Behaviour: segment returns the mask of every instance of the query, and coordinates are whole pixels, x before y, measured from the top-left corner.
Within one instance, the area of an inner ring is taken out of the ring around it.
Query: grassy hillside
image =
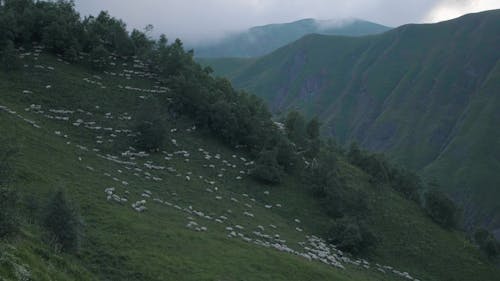
[[[498,187],[500,183],[498,169],[500,162],[499,137],[496,129],[500,121],[498,113],[498,95],[500,87],[498,72],[500,65],[500,36],[497,31],[500,27],[500,10],[467,15],[457,19],[436,24],[406,25],[380,35],[357,38],[311,35],[304,38],[256,61],[232,69],[226,64],[208,63],[216,69],[221,67],[220,73],[227,75],[237,87],[245,89],[267,100],[273,111],[279,115],[291,109],[298,109],[309,116],[318,115],[323,123],[324,133],[333,136],[344,144],[356,141],[371,150],[388,152],[393,159],[419,170],[431,180],[436,182],[465,206],[467,226],[479,224],[494,230],[500,229],[500,196]]]
[[[239,58],[263,56],[308,34],[321,34],[351,36],[360,36],[385,32],[391,28],[367,21],[359,20],[353,20],[337,22],[333,21],[320,21],[312,19],[304,19],[295,22],[279,24],[273,24],[251,28],[245,32],[233,34],[223,39],[219,42],[207,45],[189,46],[189,48],[193,48],[197,57],[205,58],[224,57],[237,57]]]
[[[24,221],[18,238],[0,241],[0,277],[4,280],[313,280],[407,280],[406,271],[417,280],[496,280],[499,274],[459,232],[444,230],[432,222],[417,205],[404,199],[389,188],[375,189],[366,174],[340,159],[340,176],[352,191],[366,193],[370,214],[366,221],[374,228],[379,244],[375,250],[363,256],[368,262],[342,253],[311,236],[325,237],[330,220],[296,177],[288,177],[278,186],[263,185],[248,177],[248,171],[252,166],[249,156],[242,151],[222,144],[207,131],[193,128],[193,121],[187,117],[170,115],[163,120],[168,129],[168,141],[157,153],[143,154],[129,147],[134,122],[139,105],[154,96],[173,97],[177,94],[147,76],[140,64],[116,61],[110,64],[107,72],[93,72],[81,66],[67,63],[37,50],[23,55],[23,69],[0,75],[0,126],[3,136],[12,141],[19,151],[13,161],[15,176],[11,187],[24,196],[31,194],[42,204],[53,191],[62,189],[80,210],[84,223],[84,237],[80,252],[74,255],[55,252],[43,242],[44,229]],[[141,200],[146,200],[144,212],[137,212],[130,205]],[[109,188],[114,188],[111,192],[119,201],[105,192]],[[317,258],[325,253],[330,259]]]

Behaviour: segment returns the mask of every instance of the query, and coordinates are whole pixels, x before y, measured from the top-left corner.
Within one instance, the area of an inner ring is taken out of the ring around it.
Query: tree
[[[349,162],[353,165],[360,167],[362,165],[363,161],[363,157],[362,152],[357,142],[352,142],[349,147],[349,149],[347,153],[347,158]]]
[[[2,238],[14,234],[18,231],[19,225],[18,212],[16,206],[17,206],[18,198],[17,193],[12,190],[5,188],[0,187],[0,238]]]
[[[337,246],[340,250],[356,254],[367,251],[376,245],[376,237],[364,222],[363,222],[351,217],[345,217],[336,220],[331,227],[328,233],[328,237],[329,242]]]
[[[492,259],[496,257],[500,254],[500,245],[496,240],[494,236],[487,230],[482,228],[475,230],[474,236],[474,240],[479,247],[481,251],[483,251],[488,257],[488,258]]]
[[[294,147],[289,140],[284,137],[280,136],[278,143],[276,147],[277,151],[276,159],[279,165],[283,167],[284,171],[290,174],[297,170],[300,158],[296,154]]]
[[[425,202],[425,209],[427,213],[435,222],[443,227],[448,228],[452,228],[458,226],[459,216],[459,211],[453,201],[443,193],[439,191],[435,190],[431,190],[424,194]]]
[[[12,179],[14,170],[12,165],[13,159],[17,152],[17,148],[11,145],[10,140],[0,135],[0,142],[3,146],[0,146],[0,238],[2,238],[14,234],[18,231],[19,224],[18,211],[17,205],[18,205],[18,195],[14,190],[6,188]]]
[[[278,163],[276,159],[277,152],[274,150],[263,150],[259,155],[256,164],[255,168],[253,169],[251,173],[254,178],[263,182],[271,184],[278,184],[282,181],[283,173],[282,167]]]
[[[163,145],[165,137],[166,130],[162,122],[161,112],[157,100],[153,98],[149,98],[141,104],[136,115],[136,121],[135,130],[138,134],[134,141],[134,146],[139,149],[147,151],[153,151],[159,149]]]
[[[320,198],[327,197],[329,198],[329,192],[338,188],[338,171],[337,158],[334,152],[330,150],[325,149],[321,154],[319,158],[312,160],[304,171],[305,172],[304,179],[306,179],[309,188],[314,194]]]
[[[153,29],[153,25],[149,25],[145,28],[145,32],[142,32],[134,28],[130,35],[130,39],[131,39],[134,46],[135,52],[135,54],[139,56],[139,57],[146,58],[151,50],[154,44],[154,40],[149,39],[148,37],[148,33],[150,33]]]
[[[81,222],[78,214],[75,209],[71,206],[62,190],[58,190],[48,203],[44,221],[44,225],[50,233],[57,247],[63,251],[70,252],[78,251],[80,245],[81,229]]]
[[[15,48],[14,43],[10,40],[5,41],[5,45],[1,51],[0,49],[0,62],[4,71],[10,71],[14,70],[19,69],[20,65],[19,55],[17,50]]]
[[[37,34],[33,37],[40,37],[43,44],[51,51],[57,54],[68,56],[68,59],[73,59],[69,50],[76,51],[80,51],[80,42],[84,32],[83,26],[80,21],[80,17],[74,8],[74,3],[70,1],[58,1],[56,2],[45,2],[37,3],[37,7],[40,12],[36,13],[35,20],[40,29],[40,34]]]
[[[319,130],[321,125],[317,117],[315,117],[309,121],[306,127],[306,129],[307,135],[309,139],[315,139],[319,138],[320,133]]]
[[[91,67],[96,70],[104,70],[107,66],[107,61],[110,54],[103,45],[99,45],[92,49],[92,50],[90,54],[90,59]]]
[[[403,168],[398,168],[392,167],[389,172],[389,177],[390,183],[393,189],[397,191],[401,194],[407,199],[411,200],[415,202],[420,203],[420,193],[422,189],[422,182],[419,176],[415,173]],[[385,163],[385,168],[389,164]]]
[[[0,187],[5,186],[11,181],[14,172],[12,163],[14,158],[18,151],[16,147],[9,144],[10,140],[0,136],[0,142],[3,146],[0,146]]]
[[[87,34],[84,46],[86,50],[94,50],[98,45],[102,45],[108,52],[114,52],[118,55],[123,56],[129,56],[134,55],[134,45],[126,29],[126,24],[122,21],[112,17],[107,12],[103,11],[96,17],[91,16],[86,18],[83,22],[84,30],[85,28]]]
[[[299,112],[295,111],[290,111],[285,120],[285,131],[288,139],[294,143],[299,147],[305,145],[305,140],[306,132],[305,121],[303,117]]]

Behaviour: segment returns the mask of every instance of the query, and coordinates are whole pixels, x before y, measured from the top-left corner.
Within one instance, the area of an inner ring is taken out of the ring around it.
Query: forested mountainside
[[[0,5],[1,38],[0,103],[0,279],[5,280],[254,280],[496,280],[499,273],[494,264],[499,249],[489,233],[481,230],[473,237],[467,237],[457,224],[459,211],[445,195],[435,190],[425,191],[427,184],[412,172],[354,145],[347,150],[336,145],[334,140],[319,137],[320,123],[292,111],[284,124],[273,122],[269,111],[258,97],[234,89],[227,80],[214,77],[209,70],[195,63],[192,52],[185,51],[180,40],[169,43],[164,35],[157,41],[136,30],[129,32],[123,22],[102,11],[98,16],[81,19],[70,2],[37,2],[29,0],[9,0]]]
[[[482,225],[498,233],[500,226],[500,176],[499,172],[500,136],[497,129],[500,122],[499,102],[500,84],[500,32],[500,10],[494,10],[465,16],[456,19],[435,24],[405,25],[380,35],[357,38],[311,35],[260,59],[236,61],[228,60],[208,60],[201,62],[213,66],[214,70],[230,78],[236,87],[245,89],[265,99],[274,113],[284,115],[289,109],[297,109],[308,116],[317,115],[322,123],[323,132],[344,144],[356,141],[367,149],[389,153],[391,158],[420,171],[429,181],[433,181],[464,206],[467,226]]]

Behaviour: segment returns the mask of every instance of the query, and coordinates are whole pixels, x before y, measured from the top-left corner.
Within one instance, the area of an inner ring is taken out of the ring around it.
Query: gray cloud
[[[397,26],[408,23],[432,22],[452,18],[470,12],[500,8],[500,1],[496,0],[139,0],[76,0],[75,5],[82,15],[96,14],[101,10],[108,10],[111,15],[123,19],[129,27],[142,28],[149,24],[154,24],[156,34],[164,33],[170,38],[179,38],[188,43],[211,40],[216,40],[228,33],[245,29],[252,26],[282,22],[288,22],[304,18],[330,19],[358,18],[372,21],[390,26]]]

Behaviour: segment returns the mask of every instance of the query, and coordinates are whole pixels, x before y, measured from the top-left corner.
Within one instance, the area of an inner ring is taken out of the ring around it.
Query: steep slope
[[[365,190],[372,215],[369,219],[380,240],[380,245],[368,258],[373,261],[369,263],[344,255],[310,235],[326,233],[329,221],[313,198],[299,183],[299,179],[291,177],[277,187],[262,185],[249,178],[246,171],[252,165],[243,152],[223,145],[205,132],[193,129],[193,122],[189,118],[169,117],[164,123],[169,129],[169,142],[156,154],[141,153],[128,147],[136,110],[140,103],[154,96],[168,96],[177,94],[159,86],[138,64],[128,68],[117,62],[111,64],[109,72],[93,73],[81,66],[68,64],[49,55],[36,52],[23,55],[23,70],[0,76],[0,126],[3,135],[15,141],[19,149],[15,164],[16,176],[12,187],[22,193],[42,198],[55,189],[64,189],[79,206],[85,222],[85,233],[81,252],[78,257],[52,254],[52,250],[33,242],[40,233],[34,226],[22,226],[36,235],[24,235],[13,241],[0,241],[1,246],[10,247],[14,253],[2,259],[2,264],[12,256],[20,256],[25,270],[34,273],[46,268],[51,276],[60,276],[61,280],[313,280],[409,280],[405,271],[422,280],[494,280],[499,274],[459,232],[447,231],[432,223],[417,205],[402,198],[392,190],[375,190],[364,173],[344,162],[340,166],[342,178],[353,190]],[[145,199],[146,212],[137,212],[130,205]],[[0,266],[0,276],[7,280],[16,280],[5,268]],[[326,252],[330,251],[328,260],[318,258]],[[378,264],[391,264],[385,267]]]
[[[475,13],[453,20],[436,24],[406,25],[380,35],[357,38],[311,35],[258,60],[233,71],[229,76],[237,87],[245,89],[266,99],[274,112],[280,114],[296,107],[309,115],[320,115],[325,133],[334,136],[343,144],[355,141],[372,150],[389,152],[394,159],[421,171],[431,179],[435,180],[465,206],[469,226],[479,218],[481,223],[493,230],[500,229],[500,195],[499,191],[500,179],[498,172],[500,153],[498,143],[500,139],[495,129],[500,122],[498,113],[500,84],[498,75],[500,39],[500,10]]]
[[[319,21],[312,19],[304,19],[292,23],[276,24],[254,27],[245,32],[232,35],[225,38],[220,42],[211,45],[189,46],[190,48],[194,48],[196,57],[255,57],[265,55],[306,35],[315,33],[320,34],[354,36],[360,36],[385,32],[391,28],[371,22],[360,20],[348,20],[339,22],[329,21]]]

